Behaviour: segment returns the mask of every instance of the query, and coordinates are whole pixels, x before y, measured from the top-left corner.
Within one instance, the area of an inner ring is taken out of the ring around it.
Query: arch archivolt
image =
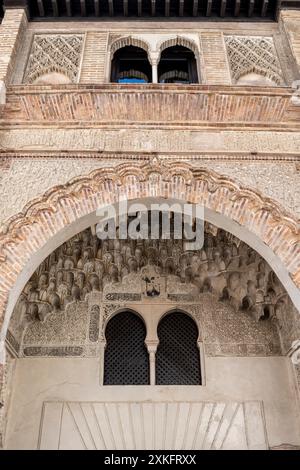
[[[168,38],[165,38],[158,43],[157,48],[159,55],[160,56],[163,51],[167,48],[175,46],[182,46],[187,48],[193,51],[195,55],[196,59],[198,59],[199,55],[199,48],[195,41],[186,37],[180,35],[176,35],[176,36]]]
[[[2,338],[4,339],[9,320],[22,289],[35,270],[53,250],[77,233],[97,222],[96,211],[99,206],[105,204],[117,204],[120,199],[143,201],[160,200],[176,200],[200,204],[205,207],[207,220],[234,234],[258,251],[272,267],[286,289],[294,303],[299,309],[300,265],[299,234],[298,221],[275,202],[256,191],[243,187],[236,182],[212,171],[196,168],[182,162],[165,165],[161,160],[155,158],[144,166],[137,163],[119,165],[115,168],[104,168],[94,171],[89,175],[73,179],[67,184],[53,188],[26,206],[22,212],[9,219],[2,229],[0,235],[0,305],[2,329]]]
[[[162,35],[151,35],[150,34],[137,36],[129,35],[114,40],[110,45],[108,57],[110,63],[114,55],[115,52],[124,47],[131,46],[139,47],[147,53],[149,62],[157,65],[160,59],[161,54],[165,48],[176,46],[183,46],[191,50],[195,55],[197,66],[198,76],[201,77],[200,68],[200,50],[199,46],[194,39],[181,35],[170,36]],[[110,64],[107,68],[107,80],[108,78],[108,72],[110,69]]]
[[[126,36],[119,38],[112,42],[110,46],[110,51],[112,56],[118,50],[124,47],[129,46],[133,46],[138,47],[142,49],[149,54],[150,49],[150,45],[149,44],[146,40],[132,36]]]

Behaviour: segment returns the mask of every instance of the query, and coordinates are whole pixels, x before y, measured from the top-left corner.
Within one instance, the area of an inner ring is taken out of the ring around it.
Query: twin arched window
[[[106,339],[107,343],[105,351],[104,368],[104,385],[145,385],[150,383],[149,355],[145,345],[146,329],[143,320],[134,313],[126,311],[118,314],[109,321],[106,328]],[[172,312],[163,317],[158,326],[158,335],[159,343],[155,363],[156,377],[155,384],[160,385],[201,385],[200,355],[197,343],[198,331],[196,324],[189,316],[181,312]]]
[[[120,48],[114,53],[111,66],[111,81],[118,83],[152,83],[152,68],[148,58],[147,52],[142,48],[130,45]],[[194,52],[188,48],[180,45],[168,47],[162,51],[158,68],[158,83],[198,83],[197,65]]]

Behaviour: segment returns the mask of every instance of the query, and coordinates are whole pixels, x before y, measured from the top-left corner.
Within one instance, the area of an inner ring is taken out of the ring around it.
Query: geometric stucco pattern
[[[2,324],[10,291],[32,255],[36,253],[56,234],[64,228],[96,210],[100,204],[116,203],[120,199],[135,199],[151,197],[162,197],[182,200],[203,205],[207,208],[225,215],[248,229],[262,240],[279,257],[295,283],[300,288],[300,238],[298,222],[281,207],[271,199],[263,197],[259,192],[243,187],[231,180],[206,169],[196,169],[186,163],[180,162],[167,166],[155,157],[151,161],[141,165],[137,163],[123,164],[113,168],[101,168],[86,176],[75,178],[66,184],[52,188],[43,195],[27,204],[22,212],[9,219],[0,232],[0,316]]]
[[[57,72],[65,74],[72,82],[76,82],[80,67],[81,56],[83,45],[84,36],[79,34],[56,34],[52,35],[46,34],[41,35],[35,35],[34,38],[24,78],[24,83],[33,83],[37,78],[46,73]]]
[[[246,74],[253,72],[264,75],[278,84],[282,84],[283,80],[281,68],[277,56],[272,37],[260,37],[238,36],[225,36],[225,41],[227,48],[228,55],[232,77],[236,81],[241,77]]]

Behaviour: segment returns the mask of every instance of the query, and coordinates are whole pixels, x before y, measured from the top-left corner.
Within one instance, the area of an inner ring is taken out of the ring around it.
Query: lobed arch
[[[116,53],[120,53],[124,52],[124,49],[130,47],[134,47],[138,48],[145,53],[145,61],[143,61],[144,67],[146,61],[149,65],[151,70],[150,44],[149,46],[148,42],[138,38],[130,36],[126,36],[120,38],[116,40],[110,45],[107,63],[106,68],[106,77],[108,82],[114,81],[112,79],[112,75],[115,68],[114,64],[115,60]],[[149,78],[151,83],[151,77],[148,77],[146,81],[147,83]]]
[[[2,331],[0,339],[3,353],[6,332],[13,309],[24,286],[41,262],[58,246],[76,234],[97,222],[96,209],[102,204],[116,204],[120,198],[143,203],[150,206],[151,202],[177,201],[202,204],[205,209],[205,217],[207,221],[233,234],[256,250],[270,265],[286,289],[295,306],[300,312],[300,240],[298,220],[286,211],[277,203],[250,188],[245,188],[235,181],[209,170],[194,167],[182,162],[165,165],[156,159],[143,165],[137,163],[126,163],[113,168],[102,168],[82,177],[76,178],[64,185],[54,187],[38,198],[30,202],[22,212],[9,219],[0,231],[0,314]],[[3,355],[0,362],[4,361]]]
[[[195,67],[197,74],[197,80],[194,81],[201,84],[201,76],[200,61],[199,48],[196,43],[192,40],[183,36],[177,36],[173,37],[164,40],[159,43],[157,47],[158,53],[158,64],[159,64],[163,51],[171,47],[180,46],[184,47],[188,49],[194,53],[195,61]]]
[[[197,61],[198,59],[199,53],[199,49],[196,43],[192,40],[183,36],[178,36],[167,39],[165,39],[159,43],[157,48],[159,52],[159,55],[161,55],[162,51],[170,47],[177,46],[182,46],[187,48],[193,51]]]

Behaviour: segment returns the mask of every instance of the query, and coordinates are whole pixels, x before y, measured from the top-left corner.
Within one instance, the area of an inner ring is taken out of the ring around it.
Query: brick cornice
[[[300,162],[300,154],[290,152],[285,154],[277,152],[250,152],[246,151],[242,152],[223,152],[213,151],[209,152],[205,151],[201,152],[191,151],[174,152],[138,151],[89,151],[42,151],[38,150],[18,151],[12,151],[0,150],[0,168],[8,169],[13,159],[38,160],[65,159],[70,160],[83,159],[100,160],[98,161],[109,160],[113,162],[120,160],[133,161],[146,161],[154,155],[158,156],[167,162],[172,163],[176,161],[197,161],[206,160],[221,161],[260,162],[267,163],[274,162],[295,163],[299,168]]]

